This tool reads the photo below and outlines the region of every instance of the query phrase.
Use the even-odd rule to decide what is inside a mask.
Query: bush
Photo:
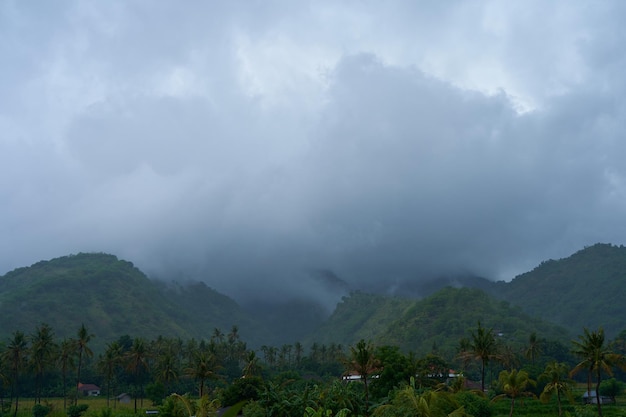
[[[257,402],[253,401],[248,403],[243,407],[243,416],[246,417],[264,417],[267,415],[267,411]]]
[[[456,398],[459,404],[462,405],[467,413],[475,417],[489,417],[494,413],[489,402],[486,398],[480,397],[479,395],[469,392],[461,392],[456,394]]]
[[[73,405],[69,407],[68,407],[67,411],[68,417],[81,417],[82,414],[87,410],[89,406],[86,404],[81,404],[79,405]]]
[[[52,408],[51,407],[47,405],[35,404],[32,409],[33,415],[33,417],[44,417],[48,415],[52,410]]]
[[[231,406],[241,401],[248,400],[258,400],[263,388],[264,384],[263,380],[258,377],[251,377],[249,378],[241,378],[237,380],[222,392],[221,399],[221,403],[225,406]]]

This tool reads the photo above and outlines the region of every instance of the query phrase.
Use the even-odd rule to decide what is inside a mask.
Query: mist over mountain
[[[363,337],[412,349],[427,349],[424,343],[448,348],[475,321],[480,321],[510,334],[518,344],[532,331],[564,340],[581,332],[584,326],[593,329],[603,327],[610,339],[626,328],[626,320],[620,312],[621,300],[626,299],[626,247],[607,244],[597,244],[585,248],[566,258],[546,261],[510,282],[494,282],[470,276],[425,281],[419,286],[412,282],[396,286],[392,295],[387,288],[377,294],[357,291],[329,270],[312,270],[310,279],[321,291],[311,293],[304,287],[300,296],[267,298],[262,292],[242,303],[207,286],[204,282],[175,280],[168,282],[150,279],[132,263],[108,254],[82,253],[40,262],[11,271],[0,278],[0,337],[6,338],[15,330],[30,331],[42,322],[50,323],[59,337],[72,337],[82,322],[99,338],[95,343],[100,346],[123,335],[154,337],[160,335],[185,338],[206,339],[218,328],[224,333],[236,325],[242,338],[254,349],[262,345],[280,345],[297,341],[351,344]],[[328,299],[331,292],[338,300],[331,308]]]
[[[148,276],[164,280],[198,281],[244,305],[257,298],[276,304],[299,296],[303,303],[323,301],[323,310],[330,311],[347,289],[421,296],[432,291],[421,283],[443,277],[453,285],[464,276],[508,281],[548,258],[560,259],[593,242],[626,243],[626,163],[626,106],[624,1],[608,0],[591,8],[588,1],[456,0],[450,3],[395,0],[392,8],[384,2],[289,1],[235,2],[124,2],[65,0],[58,2],[0,1],[0,168],[0,274],[40,261],[83,252],[106,252],[128,260]],[[328,271],[346,285],[335,287],[320,280],[319,271]]]

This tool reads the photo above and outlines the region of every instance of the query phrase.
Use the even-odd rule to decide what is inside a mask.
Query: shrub
[[[487,399],[479,396],[479,395],[469,392],[461,392],[456,394],[456,398],[459,404],[462,405],[467,413],[475,417],[490,417],[493,413],[492,407]]]
[[[69,407],[68,407],[67,411],[68,417],[81,417],[82,414],[87,410],[89,406],[86,404],[81,404],[79,405],[73,405]]]
[[[48,415],[52,410],[52,408],[51,407],[47,405],[35,404],[32,409],[33,415],[33,417],[44,417]]]

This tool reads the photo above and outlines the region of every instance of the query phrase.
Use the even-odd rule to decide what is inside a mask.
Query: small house
[[[587,391],[583,394],[582,398],[583,400],[583,404],[598,404],[597,400],[596,393],[595,391]],[[607,396],[602,396],[601,394],[600,399],[600,403],[603,404],[611,404],[614,402],[612,398]]]
[[[99,396],[100,394],[100,387],[97,386],[93,384],[87,384],[79,383],[78,386],[78,391],[84,395],[85,396]]]
[[[130,404],[131,402],[131,396],[127,393],[122,393],[116,397],[116,401],[122,404]]]

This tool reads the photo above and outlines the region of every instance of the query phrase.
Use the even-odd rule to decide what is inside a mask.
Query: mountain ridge
[[[517,276],[510,282],[492,282],[476,277],[463,277],[423,283],[411,287],[424,295],[418,298],[352,292],[338,303],[330,316],[325,315],[324,308],[304,299],[286,300],[279,305],[260,304],[245,307],[201,282],[167,282],[151,280],[130,262],[118,259],[115,255],[99,253],[82,253],[38,262],[29,267],[18,268],[0,277],[0,312],[4,319],[0,324],[0,337],[5,338],[15,330],[30,331],[42,322],[52,325],[59,337],[72,337],[83,321],[102,343],[125,334],[147,337],[163,335],[185,338],[208,338],[215,328],[225,331],[236,325],[243,339],[255,348],[263,344],[277,345],[299,341],[338,343],[353,343],[355,337],[394,343],[413,350],[418,340],[423,344],[446,345],[445,335],[459,337],[458,329],[476,324],[456,319],[454,314],[489,323],[488,315],[503,315],[518,323],[515,331],[526,333],[531,329],[523,323],[533,323],[538,330],[564,337],[563,328],[571,335],[579,334],[583,327],[604,327],[609,338],[626,329],[626,320],[619,312],[621,300],[626,297],[626,248],[609,244],[597,244],[585,248],[564,259],[544,261],[532,270]],[[480,308],[492,311],[483,317],[470,310]],[[339,281],[331,272],[323,271],[334,283]],[[430,327],[427,333],[414,332],[411,327],[418,329]],[[465,303],[463,299],[474,299],[474,305]],[[459,291],[463,285],[472,291]]]

